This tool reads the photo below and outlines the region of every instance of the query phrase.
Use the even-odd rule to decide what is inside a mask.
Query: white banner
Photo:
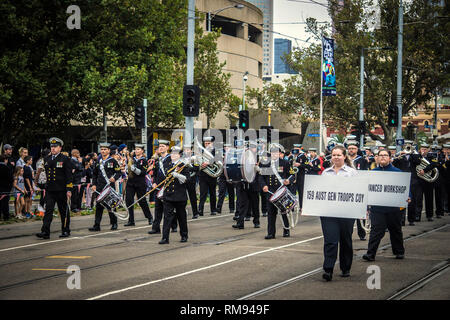
[[[367,176],[369,182],[367,190],[368,190],[368,206],[373,205],[393,207],[406,207],[410,189],[410,181],[411,173],[407,172],[376,171],[375,171],[358,171],[358,176]]]
[[[347,177],[337,176],[306,175],[304,183],[303,204],[302,215],[309,216],[316,216],[335,217],[350,218],[365,219],[367,209],[368,179],[367,175]]]

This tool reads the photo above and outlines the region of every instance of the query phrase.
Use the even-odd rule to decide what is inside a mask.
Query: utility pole
[[[360,65],[360,97],[359,118],[359,126],[361,126],[363,121],[364,121],[364,48],[361,48]],[[364,134],[361,134],[360,137],[359,145],[361,149],[362,149],[364,142]]]
[[[398,32],[398,48],[397,71],[397,95],[396,99],[398,111],[398,121],[396,139],[397,137],[396,144],[396,151],[399,152],[401,151],[402,147],[398,142],[402,137],[402,77],[402,61],[403,39],[403,7],[402,0],[399,1],[398,23],[399,27]]]
[[[187,48],[187,76],[186,85],[194,85],[194,55],[195,23],[195,0],[189,0],[188,5],[188,25]],[[185,134],[183,138],[184,142],[184,145],[191,145],[193,137],[194,131],[194,117],[185,117]]]
[[[144,114],[144,128],[141,129],[141,143],[145,145],[147,151],[147,99],[145,99],[143,100]]]

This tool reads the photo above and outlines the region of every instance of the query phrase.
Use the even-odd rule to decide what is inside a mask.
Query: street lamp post
[[[214,11],[215,12],[208,11],[207,16],[208,22],[208,26],[207,28],[208,32],[211,32],[211,23],[213,16],[214,16],[218,13],[227,9],[234,8],[240,9],[244,8],[244,5],[242,4],[237,4],[235,5],[230,6]]]

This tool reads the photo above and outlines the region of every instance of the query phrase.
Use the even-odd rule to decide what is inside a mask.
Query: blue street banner
[[[322,75],[322,96],[336,96],[336,79],[335,75],[334,54],[334,39],[330,39],[323,37],[322,42],[323,57],[321,69]]]

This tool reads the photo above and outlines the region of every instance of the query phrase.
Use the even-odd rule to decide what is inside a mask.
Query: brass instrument
[[[419,172],[428,166],[429,164],[430,166],[430,162],[424,158],[422,158],[420,164],[416,166],[416,172],[418,177],[430,183],[436,181],[439,176],[439,172],[437,168],[433,168],[431,171],[427,172],[426,171],[423,175]]]
[[[214,178],[217,178],[222,173],[223,169],[223,164],[221,161],[213,162],[211,165],[211,161],[215,160],[214,159],[214,156],[199,143],[197,137],[194,138],[194,143],[196,144],[198,148],[202,150],[202,154],[198,156],[195,156],[191,158],[197,165],[201,165],[203,163],[210,163],[206,168],[202,169],[200,169],[210,176]]]

